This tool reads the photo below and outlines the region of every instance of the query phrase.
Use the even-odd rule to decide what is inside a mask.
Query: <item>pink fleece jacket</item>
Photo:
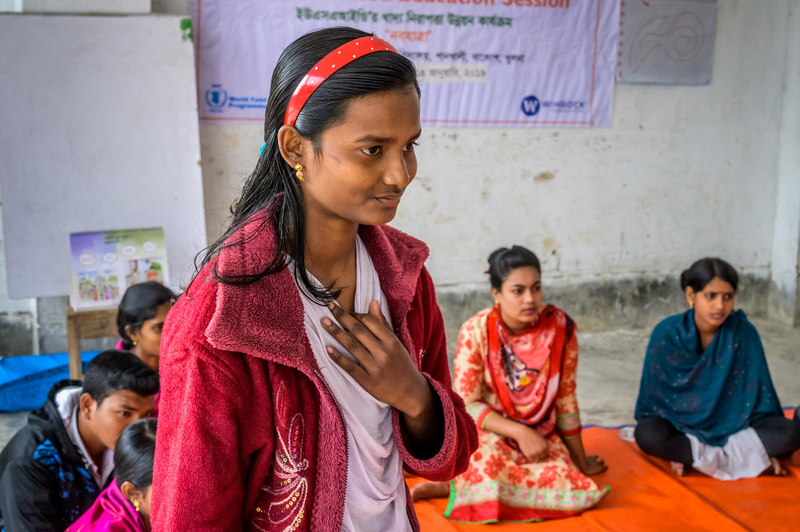
[[[294,281],[287,269],[245,286],[224,285],[211,279],[208,265],[169,313],[162,338],[160,369],[161,392],[153,491],[153,526],[157,531],[200,530],[206,531],[289,530],[340,531],[344,506],[347,466],[347,431],[338,405],[322,377],[305,334],[303,306]],[[436,301],[432,280],[423,265],[429,253],[424,243],[387,226],[362,226],[359,232],[373,261],[388,302],[396,334],[434,390],[443,413],[445,440],[433,458],[419,459],[409,452],[398,412],[393,412],[395,439],[407,471],[431,480],[448,480],[463,472],[477,446],[477,430],[460,397],[452,391],[442,316]],[[253,220],[232,238],[244,243],[223,249],[217,261],[219,271],[229,275],[255,272],[267,265],[276,247],[273,231],[255,231],[264,218]],[[410,495],[406,509],[414,530],[420,530]]]

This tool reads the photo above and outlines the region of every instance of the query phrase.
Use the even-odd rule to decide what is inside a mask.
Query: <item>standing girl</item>
[[[414,66],[387,42],[352,28],[329,28],[302,36],[283,52],[274,71],[265,120],[265,147],[236,204],[231,228],[208,251],[203,268],[171,312],[166,325],[162,370],[162,407],[155,462],[153,528],[169,530],[419,530],[401,469],[434,480],[447,480],[464,471],[477,444],[475,427],[459,397],[451,389],[443,324],[430,277],[423,265],[429,249],[421,242],[387,226],[416,171],[415,142],[420,137],[419,92]]]

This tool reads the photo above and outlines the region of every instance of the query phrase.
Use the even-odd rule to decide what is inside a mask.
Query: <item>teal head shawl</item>
[[[650,416],[657,416],[668,420],[681,432],[694,434],[703,443],[715,446],[723,446],[729,436],[747,427],[754,420],[767,416],[782,415],[780,404],[770,376],[761,341],[757,331],[741,310],[734,310],[717,331],[707,349],[702,352],[699,332],[695,323],[693,309],[684,313],[669,317],[657,325],[651,336],[646,355],[635,414],[637,420]]]

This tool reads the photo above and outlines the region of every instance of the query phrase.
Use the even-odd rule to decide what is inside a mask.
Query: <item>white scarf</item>
[[[324,346],[331,345],[345,355],[351,356],[321,325],[321,318],[326,317],[337,323],[330,310],[310,300],[303,290],[298,288],[304,305],[306,334],[322,374],[338,403],[347,426],[348,446],[348,467],[344,514],[342,530],[358,532],[411,531],[406,508],[405,484],[402,473],[402,461],[393,438],[392,411],[390,406],[376,399],[362,388],[352,377],[329,358]],[[388,305],[372,261],[361,239],[357,236],[356,243],[357,270],[355,298],[355,312],[367,313],[371,300],[378,300],[383,314],[391,322]],[[293,272],[296,265],[291,260],[288,264]],[[320,283],[309,274],[312,282]]]

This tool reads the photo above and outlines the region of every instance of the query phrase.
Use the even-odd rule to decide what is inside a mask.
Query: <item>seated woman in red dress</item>
[[[464,400],[479,429],[480,445],[465,473],[448,483],[422,483],[412,492],[416,500],[433,497],[450,497],[445,516],[458,522],[489,523],[508,521],[525,522],[573,516],[596,505],[608,493],[588,477],[606,471],[603,460],[596,456],[586,456],[581,437],[581,425],[575,392],[578,348],[574,322],[561,310],[551,305],[543,305],[540,262],[532,252],[520,246],[497,249],[489,258],[492,292],[496,305],[475,315],[463,325],[459,336],[454,363],[454,387]]]

